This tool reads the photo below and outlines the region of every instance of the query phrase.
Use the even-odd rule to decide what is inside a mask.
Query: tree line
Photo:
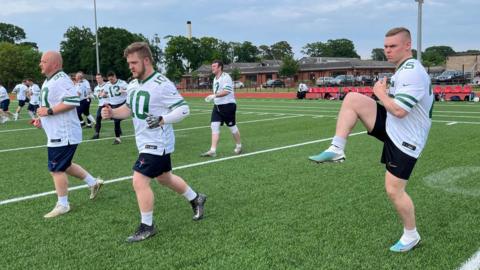
[[[194,71],[204,64],[209,64],[215,59],[219,59],[228,64],[234,62],[255,62],[267,60],[282,60],[283,64],[280,70],[281,76],[290,76],[296,73],[298,68],[291,45],[286,41],[279,41],[270,45],[265,44],[257,46],[250,41],[238,42],[228,42],[212,37],[193,37],[189,39],[183,36],[165,36],[166,44],[163,51],[160,46],[160,38],[156,35],[151,40],[139,33],[133,33],[122,28],[106,27],[99,27],[98,32],[100,69],[104,74],[108,71],[115,71],[119,77],[126,79],[131,75],[123,55],[124,48],[134,41],[144,41],[149,44],[158,68],[162,70],[172,81],[179,81],[184,74]],[[28,41],[23,29],[12,24],[0,23],[0,80],[5,85],[10,87],[28,76],[36,81],[43,80],[38,65],[41,55],[35,42]],[[87,27],[72,26],[67,29],[60,44],[60,51],[64,60],[64,71],[68,73],[82,71],[88,74],[96,74],[95,36],[91,29]],[[360,58],[355,49],[354,43],[347,39],[332,39],[325,42],[319,41],[305,44],[300,52],[306,56],[315,57],[341,57]],[[444,64],[447,56],[456,53],[450,46],[433,46],[426,49],[422,54],[422,60],[425,66],[434,66]],[[382,48],[374,48],[371,52],[371,60],[387,61]],[[467,52],[478,52],[473,49]]]

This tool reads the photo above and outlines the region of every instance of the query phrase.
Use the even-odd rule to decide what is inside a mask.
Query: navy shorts
[[[6,99],[0,102],[0,109],[4,111],[8,111],[9,106],[10,102],[10,100],[8,99]]]
[[[77,146],[75,143],[75,145],[71,145],[56,147],[48,147],[48,168],[50,172],[64,172],[71,166],[73,157],[75,153]]]
[[[18,100],[18,105],[19,107],[23,107],[25,105],[26,101],[24,100]]]
[[[373,130],[370,132],[368,134],[376,138],[384,143],[381,160],[386,166],[386,170],[395,176],[404,180],[408,180],[411,174],[416,163],[417,159],[406,154],[399,149],[392,141],[389,137],[386,131],[386,121],[387,113],[385,107],[377,103],[377,108],[376,121]]]
[[[236,104],[234,103],[227,103],[229,104],[215,105],[214,106],[211,116],[211,122],[220,122],[222,126],[224,123],[229,127],[233,127],[236,123]]]
[[[34,112],[34,114],[39,107],[39,105],[34,105],[29,103],[28,110],[29,111]]]
[[[138,158],[133,167],[133,170],[151,178],[154,178],[164,173],[172,170],[170,154],[165,154],[162,156],[145,153],[140,153]]]

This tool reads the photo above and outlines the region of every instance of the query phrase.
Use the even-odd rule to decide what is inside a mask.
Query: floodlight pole
[[[98,39],[97,26],[97,22],[96,5],[96,0],[94,0],[94,8],[95,26],[95,42],[96,54],[96,58],[97,74],[100,73],[99,55],[99,48]]]
[[[422,5],[424,1],[425,0],[415,0],[415,2],[418,2],[418,13],[417,32],[417,60],[421,62],[422,60],[422,45],[421,47],[422,41]]]

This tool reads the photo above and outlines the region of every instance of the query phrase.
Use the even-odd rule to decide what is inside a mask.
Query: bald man
[[[98,193],[103,184],[103,180],[94,177],[79,165],[71,162],[77,147],[82,139],[82,132],[75,107],[79,105],[79,99],[72,81],[68,75],[62,71],[62,57],[58,52],[48,51],[43,54],[39,65],[42,73],[47,77],[42,86],[40,98],[40,106],[37,113],[40,118],[34,119],[34,125],[39,128],[43,128],[47,136],[48,160],[48,168],[53,179],[58,199],[57,203],[53,210],[44,216],[46,218],[52,218],[66,213],[70,211],[70,206],[68,200],[68,175],[84,180],[90,188],[90,199],[94,199]]]
[[[383,142],[384,146],[381,161],[386,166],[385,181],[385,187],[389,198],[395,207],[403,223],[404,230],[400,240],[389,249],[395,252],[405,252],[414,248],[420,241],[420,236],[416,229],[415,215],[413,202],[405,190],[408,180],[418,158],[426,143],[431,123],[431,118],[434,99],[430,85],[430,79],[421,63],[412,57],[410,32],[407,28],[400,27],[392,29],[385,34],[384,49],[387,60],[397,66],[388,88],[386,78],[381,78],[374,86],[374,93],[383,105],[364,95],[357,93],[349,93],[344,100],[337,119],[336,133],[329,148],[320,154],[308,158],[316,163],[333,162],[343,162],[345,158],[344,151],[347,139],[358,119],[362,122],[370,135]]]

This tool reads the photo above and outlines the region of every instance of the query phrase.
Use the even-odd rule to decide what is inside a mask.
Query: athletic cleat
[[[216,157],[216,152],[210,150],[206,152],[201,154],[200,156],[203,157]]]
[[[127,238],[126,241],[130,243],[142,241],[153,236],[157,233],[157,231],[154,224],[151,225],[151,226],[141,223],[140,225],[135,232],[135,233]]]
[[[98,139],[99,139],[99,134],[97,133],[95,133],[92,137],[91,139],[93,140]]]
[[[204,205],[206,201],[207,197],[205,194],[198,193],[196,198],[191,201],[190,202],[194,213],[193,218],[194,221],[197,221],[203,218],[204,214]]]
[[[96,184],[94,186],[90,187],[90,192],[91,190],[90,197],[88,197],[92,200],[95,199],[98,194],[99,191],[104,184],[104,180],[103,180],[100,178],[96,178]]]
[[[18,113],[14,113],[14,121],[17,121],[19,117],[19,114]]]
[[[45,215],[44,214],[44,218],[51,218],[56,217],[60,215],[64,214],[70,211],[70,206],[64,206],[60,204],[57,203],[53,210]]]
[[[2,124],[8,121],[8,117],[2,116],[0,118],[0,124]]]
[[[86,124],[85,128],[92,128],[92,125],[90,124]]]
[[[402,244],[400,240],[394,245],[390,247],[390,251],[397,252],[407,252],[415,248],[420,242],[421,238],[419,237],[418,239],[414,240],[408,244],[406,245]]]
[[[328,149],[321,153],[317,155],[311,156],[310,155],[309,160],[319,163],[330,162],[341,162],[345,161],[346,155],[345,157],[344,151],[339,149],[333,145],[328,148]]]
[[[234,152],[234,153],[238,155],[242,153],[242,147],[241,146],[239,147],[235,147]]]
[[[121,144],[121,140],[118,138],[116,138],[113,143],[113,145],[116,145]]]

